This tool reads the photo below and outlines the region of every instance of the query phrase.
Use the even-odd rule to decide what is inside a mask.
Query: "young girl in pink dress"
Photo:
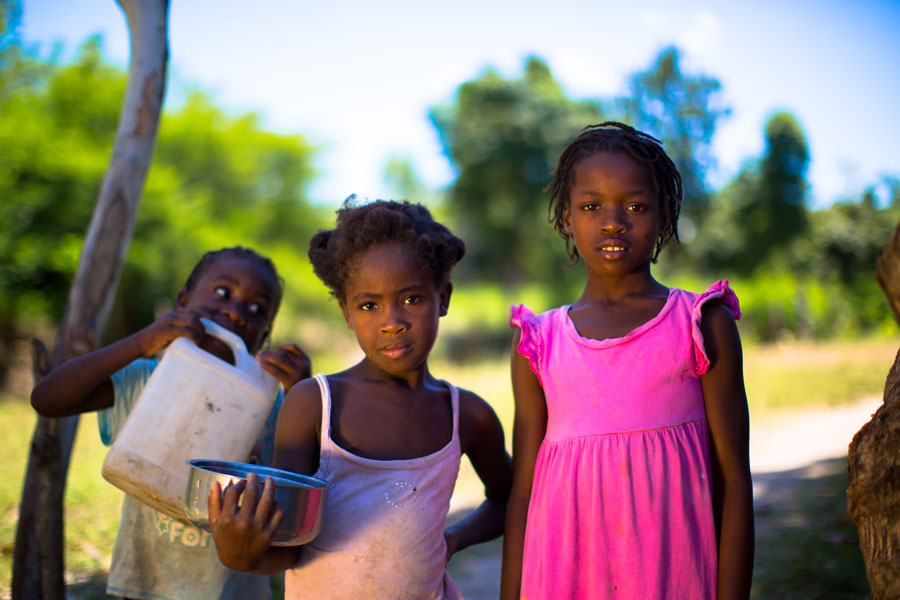
[[[507,513],[501,597],[505,599],[626,598],[651,599],[748,598],[753,560],[752,493],[748,454],[748,407],[743,383],[741,346],[735,321],[740,315],[738,300],[725,281],[717,282],[700,294],[667,287],[654,280],[650,268],[665,245],[675,237],[682,192],[680,175],[659,141],[624,124],[609,122],[585,128],[562,153],[551,185],[551,221],[565,241],[572,261],[584,258],[587,279],[581,296],[573,303],[536,315],[524,306],[512,307],[511,325],[517,328],[511,363],[516,410],[513,437],[514,482]]]

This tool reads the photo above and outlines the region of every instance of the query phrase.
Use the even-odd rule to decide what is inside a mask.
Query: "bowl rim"
[[[286,482],[280,487],[290,487],[299,488],[303,487],[326,490],[335,487],[334,483],[326,480],[281,469],[256,464],[212,459],[190,459],[185,461],[188,466],[193,469],[210,473],[245,479],[247,475],[243,476],[220,472],[217,468],[251,467],[252,472],[262,475],[270,475]]]

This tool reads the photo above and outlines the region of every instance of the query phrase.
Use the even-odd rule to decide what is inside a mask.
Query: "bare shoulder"
[[[741,343],[736,321],[730,310],[724,305],[717,301],[706,303],[702,308],[701,331],[704,341],[704,345],[712,368],[718,363],[720,358],[728,358],[740,360],[741,356]]]
[[[480,396],[468,390],[459,388],[459,428],[461,444],[464,452],[474,442],[476,443],[487,436],[503,436],[502,427],[494,409]]]
[[[730,310],[721,302],[717,300],[711,300],[702,305],[702,314],[701,327],[705,326],[710,327],[722,327],[724,326],[729,328],[736,323],[734,316]]]
[[[321,419],[321,412],[322,406],[320,389],[316,380],[312,378],[307,378],[295,384],[286,394],[283,405],[279,414],[279,419],[308,421],[312,416],[318,423]]]

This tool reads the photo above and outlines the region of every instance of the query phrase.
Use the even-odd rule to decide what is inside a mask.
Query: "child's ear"
[[[565,208],[563,213],[563,217],[564,231],[568,234],[572,235],[572,226],[570,220],[570,208],[568,203]]]
[[[176,297],[176,308],[184,308],[187,304],[189,299],[190,293],[186,288],[182,288],[178,293]]]
[[[350,330],[354,330],[350,320],[349,316],[349,312],[346,304],[343,299],[339,299],[338,302],[344,317],[347,325]]]
[[[446,282],[439,293],[440,303],[440,309],[439,316],[442,317],[447,315],[449,307],[450,299],[452,293],[453,287],[451,282]]]

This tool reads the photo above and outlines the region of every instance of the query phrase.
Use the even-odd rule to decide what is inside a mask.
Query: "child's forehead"
[[[247,257],[228,255],[216,257],[216,258],[204,267],[199,276],[200,280],[229,280],[241,283],[255,283],[269,287],[276,291],[280,286],[270,269],[265,268],[262,264]]]
[[[359,274],[369,269],[379,269],[391,271],[396,269],[413,267],[417,269],[425,268],[425,261],[416,248],[410,245],[396,242],[375,245],[358,253],[350,263],[350,274]]]
[[[389,242],[375,245],[356,254],[348,264],[346,284],[350,286],[361,284],[365,285],[380,280],[402,278],[411,281],[421,282],[422,285],[435,283],[435,275],[428,262],[413,245],[399,242]]]

